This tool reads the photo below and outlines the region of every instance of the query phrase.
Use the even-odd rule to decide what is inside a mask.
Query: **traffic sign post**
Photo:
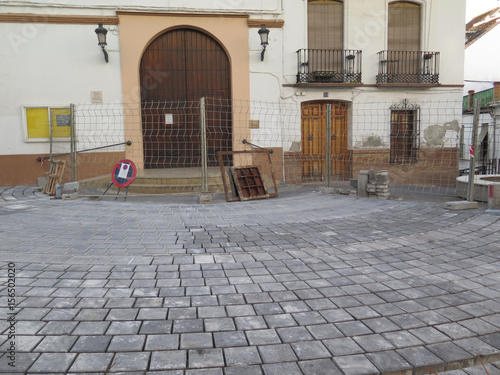
[[[114,185],[118,187],[118,191],[115,198],[116,201],[121,189],[122,188],[126,188],[126,193],[124,198],[124,202],[128,194],[128,189],[129,185],[133,182],[135,178],[137,173],[137,169],[135,165],[131,160],[127,159],[123,159],[118,162],[114,167],[111,175],[112,181],[108,187],[103,194],[104,196],[108,190]]]

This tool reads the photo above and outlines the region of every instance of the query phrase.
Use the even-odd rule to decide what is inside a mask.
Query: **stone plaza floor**
[[[0,204],[0,332],[0,373],[19,374],[249,375],[392,374],[486,374],[481,361],[490,375],[500,374],[500,217],[486,214],[484,208],[451,212],[440,202],[366,199],[323,193],[317,189],[296,189],[271,199],[227,203],[219,197],[211,204],[199,205],[196,197],[129,197],[126,202],[108,195],[97,202],[84,197],[74,200],[54,200],[28,187],[0,188],[3,200]]]

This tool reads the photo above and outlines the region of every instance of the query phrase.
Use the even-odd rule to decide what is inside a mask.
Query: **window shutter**
[[[308,49],[334,49],[339,50],[343,49],[343,3],[339,1],[329,0],[310,0],[308,3]]]
[[[421,9],[420,5],[407,2],[394,2],[389,4],[388,44],[388,51],[420,51],[420,41]]]

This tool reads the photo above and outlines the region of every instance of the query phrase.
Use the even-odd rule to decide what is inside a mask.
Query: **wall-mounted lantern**
[[[266,28],[265,24],[262,24],[261,27],[258,32],[260,37],[261,43],[261,44],[263,47],[261,54],[261,61],[263,61],[266,48],[266,47],[269,43],[268,42],[269,29]]]
[[[98,28],[95,29],[95,33],[97,34],[98,40],[98,45],[101,46],[104,56],[106,63],[110,62],[109,61],[108,54],[105,48],[107,44],[106,41],[106,36],[108,32],[108,30],[103,27],[103,24],[98,24]]]

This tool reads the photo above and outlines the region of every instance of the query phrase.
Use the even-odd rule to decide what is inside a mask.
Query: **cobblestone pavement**
[[[449,211],[437,203],[361,199],[306,190],[285,193],[274,199],[227,203],[216,199],[212,205],[198,205],[193,198],[169,198],[90,201],[87,197],[72,201],[53,200],[28,188],[3,189],[4,202],[0,202],[1,351],[0,372],[12,374],[137,374],[146,375],[397,374],[486,374],[479,362],[483,361],[490,375],[500,374],[500,217],[485,215],[483,210]],[[8,277],[15,274],[15,287],[8,288]],[[15,289],[11,301],[7,297],[8,289]]]

